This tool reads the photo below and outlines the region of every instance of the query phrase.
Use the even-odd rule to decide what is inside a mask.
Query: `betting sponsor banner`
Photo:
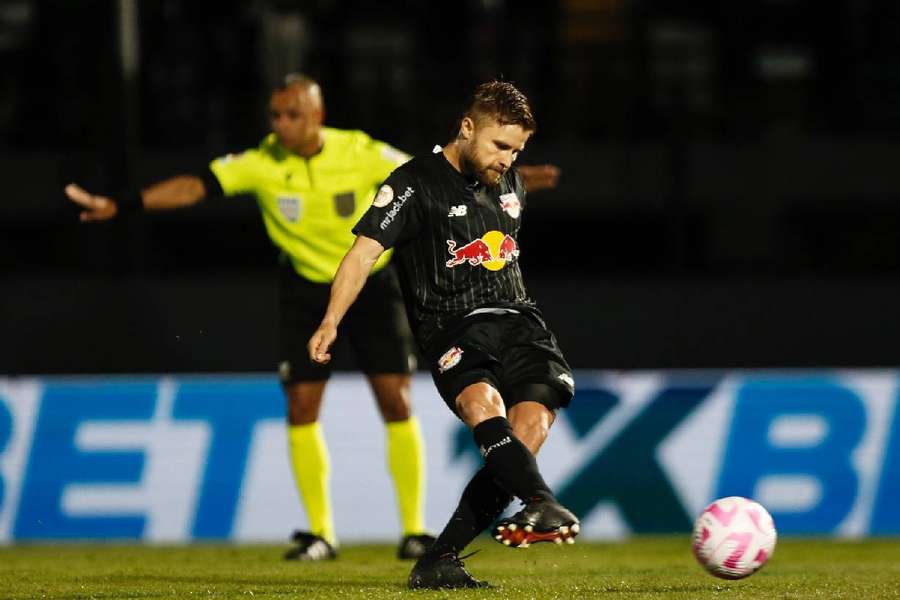
[[[892,501],[900,496],[900,414],[897,410],[899,370],[664,372],[576,371],[576,395],[569,409],[561,411],[538,458],[543,473],[561,501],[582,518],[584,538],[616,538],[635,533],[689,532],[693,518],[714,498],[733,495],[749,496],[769,508],[780,534],[812,534],[851,537],[900,533],[900,517]],[[290,531],[307,525],[289,468],[284,419],[285,402],[275,375],[33,378],[0,378],[0,541],[102,539],[186,542],[194,540],[285,541]],[[396,540],[400,534],[393,489],[385,462],[384,430],[364,376],[339,373],[327,386],[322,421],[331,457],[331,484],[337,533],[342,542]],[[427,525],[437,532],[454,509],[461,491],[482,460],[469,432],[447,409],[427,375],[414,377],[413,398],[427,448]]]

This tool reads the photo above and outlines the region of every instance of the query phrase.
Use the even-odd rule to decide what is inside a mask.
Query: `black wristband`
[[[122,194],[121,198],[117,201],[118,211],[122,214],[129,214],[142,211],[144,207],[140,189]]]

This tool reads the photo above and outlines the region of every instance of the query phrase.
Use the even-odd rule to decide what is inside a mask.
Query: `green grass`
[[[900,597],[900,540],[889,539],[858,542],[794,539],[781,539],[770,565],[748,579],[732,582],[715,579],[701,570],[690,553],[687,536],[633,539],[622,543],[582,543],[562,548],[544,544],[525,550],[510,550],[485,539],[472,545],[483,550],[466,561],[471,572],[497,586],[491,590],[412,592],[405,585],[410,563],[395,560],[390,546],[352,546],[342,548],[340,560],[328,563],[286,563],[279,558],[284,547],[208,545],[170,547],[127,545],[28,545],[0,548],[0,598],[8,599],[231,598],[299,599],[338,598],[462,598],[562,598],[638,599],[643,598],[784,598],[845,598],[857,600]]]

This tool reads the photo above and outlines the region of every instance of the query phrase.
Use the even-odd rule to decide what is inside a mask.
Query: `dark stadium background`
[[[540,128],[521,162],[554,162],[564,171],[558,190],[532,196],[521,241],[527,280],[575,368],[895,366],[900,363],[900,168],[900,5],[894,0],[757,0],[748,2],[616,0],[506,1],[219,1],[214,4],[172,0],[145,2],[4,0],[0,13],[0,374],[271,371],[274,364],[275,257],[252,200],[219,200],[180,213],[138,215],[102,225],[82,226],[61,192],[69,180],[106,194],[204,166],[213,156],[255,145],[266,131],[269,86],[285,71],[306,71],[323,83],[329,125],[366,131],[415,154],[445,141],[460,99],[482,80],[500,75],[520,85],[533,100]]]

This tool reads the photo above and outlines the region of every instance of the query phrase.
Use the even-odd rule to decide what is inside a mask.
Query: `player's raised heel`
[[[577,518],[567,509],[553,500],[537,499],[528,502],[524,508],[510,518],[503,519],[494,526],[492,533],[494,539],[505,546],[517,548],[526,548],[532,544],[540,542],[566,543],[572,544],[580,531],[580,524]]]

